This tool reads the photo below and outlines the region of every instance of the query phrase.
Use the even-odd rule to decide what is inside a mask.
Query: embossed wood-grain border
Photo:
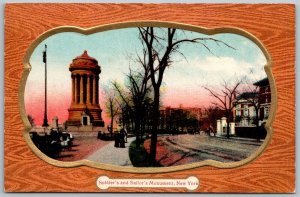
[[[100,191],[94,184],[99,175],[105,174],[111,177],[142,178],[169,178],[173,177],[180,178],[190,175],[197,176],[202,182],[196,192],[293,192],[295,188],[295,74],[294,70],[295,58],[295,5],[280,4],[154,4],[7,4],[5,10],[5,135],[4,147],[5,191],[95,191]],[[248,164],[238,168],[220,169],[210,166],[166,173],[148,174],[143,174],[116,172],[82,166],[74,168],[62,168],[51,165],[37,158],[30,150],[23,137],[24,128],[19,111],[18,100],[18,92],[23,69],[23,58],[30,44],[41,34],[53,28],[66,25],[86,28],[108,24],[132,21],[153,21],[157,21],[181,23],[208,28],[229,27],[242,29],[256,36],[267,48],[272,58],[272,72],[276,83],[278,107],[273,124],[274,132],[270,143],[260,157]],[[108,192],[184,192],[184,189],[150,189],[138,190],[134,188],[126,188],[122,190],[112,187]]]

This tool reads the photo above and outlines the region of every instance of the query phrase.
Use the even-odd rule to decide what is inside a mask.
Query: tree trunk
[[[140,145],[140,115],[139,110],[136,111],[135,120],[135,127],[136,143],[136,147],[139,147]]]
[[[229,121],[227,124],[227,132],[226,136],[229,140],[230,136],[229,133],[230,128],[229,125]]]
[[[122,124],[123,128],[126,128],[125,120],[124,115],[125,113],[123,109],[122,110]]]
[[[153,112],[153,124],[151,138],[150,155],[151,165],[154,166],[156,165],[156,155],[157,137],[157,131],[159,119],[159,99],[160,95],[159,88],[154,88],[154,95]]]
[[[230,112],[228,113],[227,111],[227,131],[226,136],[229,140],[230,136],[229,134],[230,132],[230,127],[229,127],[231,120]]]
[[[111,119],[111,123],[110,134],[111,138],[113,135],[113,123],[114,117],[112,115]]]
[[[144,113],[140,116],[142,117],[141,120],[141,126],[140,133],[141,139],[143,142],[143,138],[146,127],[145,118],[145,114]]]

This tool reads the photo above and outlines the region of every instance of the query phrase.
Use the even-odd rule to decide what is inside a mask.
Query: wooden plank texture
[[[52,4],[6,4],[5,11],[5,140],[4,148],[5,190],[9,192],[14,191],[22,192],[43,191],[77,191],[102,192],[96,186],[96,180],[99,176],[104,174],[114,178],[124,177],[131,178],[168,178],[172,177],[183,178],[192,175],[196,176],[202,181],[196,192],[293,192],[295,188],[295,9],[294,5],[282,4],[177,4]],[[23,67],[22,62],[26,51],[29,46],[39,35],[52,28],[66,25],[71,26],[88,27],[119,22],[134,21],[153,20],[177,22],[210,28],[219,27],[235,27],[243,29],[253,34],[265,45],[273,60],[273,72],[278,93],[278,107],[273,125],[274,134],[268,147],[259,158],[244,166],[232,169],[220,169],[212,167],[205,167],[169,173],[157,174],[139,174],[112,172],[88,167],[66,168],[61,168],[50,165],[40,159],[30,150],[23,137],[24,128],[19,112],[18,93]],[[131,188],[121,189],[110,188],[104,192],[163,192],[184,192],[184,189],[135,189]]]

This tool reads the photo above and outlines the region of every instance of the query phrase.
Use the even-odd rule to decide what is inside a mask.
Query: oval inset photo
[[[126,28],[112,26],[104,31],[100,27],[87,30],[68,27],[64,32],[64,27],[47,32],[33,44],[25,63],[30,67],[24,90],[24,103],[26,114],[30,127],[25,134],[34,152],[46,161],[59,166],[72,167],[80,165],[87,165],[111,170],[144,172],[171,171],[206,165],[221,167],[236,167],[249,162],[259,156],[267,145],[271,133],[269,115],[274,87],[271,82],[270,59],[262,45],[251,35],[241,30],[211,30],[193,27],[193,32],[186,25],[170,27],[166,24],[161,27],[144,24],[137,27],[133,25]]]

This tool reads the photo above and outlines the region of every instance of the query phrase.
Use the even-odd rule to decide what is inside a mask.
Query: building
[[[72,62],[69,67],[69,71],[71,72],[72,88],[72,94],[71,105],[68,110],[69,114],[68,119],[66,122],[66,127],[77,127],[81,126],[82,130],[91,131],[93,126],[104,127],[104,123],[101,116],[102,111],[99,104],[99,75],[101,71],[100,67],[97,60],[93,58],[88,55],[87,50],[82,55],[75,58]]]
[[[257,131],[258,127],[265,123],[268,118],[271,104],[271,92],[269,82],[267,77],[261,80],[254,83],[253,85],[257,87],[250,92],[244,92],[238,96],[234,102],[235,108],[234,106],[233,112],[235,124],[235,135],[240,136],[238,137],[259,138],[261,139],[266,137],[266,131]]]
[[[259,87],[259,101],[260,105],[259,112],[259,117],[260,123],[266,122],[269,116],[269,113],[271,105],[271,91],[269,82],[268,78],[265,78],[261,80],[254,83],[255,86]]]
[[[236,123],[236,126],[255,126],[256,113],[255,104],[257,105],[258,103],[259,93],[257,92],[243,92],[241,95],[237,96],[237,97],[234,103],[235,106],[233,112],[234,119]]]
[[[160,120],[159,129],[164,130],[171,131],[176,130],[174,131],[179,131],[186,132],[190,130],[191,131],[198,132],[200,128],[202,125],[202,121],[207,118],[207,111],[201,108],[197,107],[187,107],[185,108],[181,106],[177,107],[179,108],[173,107],[165,107],[160,109]]]
[[[271,104],[271,94],[269,82],[267,78],[265,78],[261,80],[254,83],[253,85],[257,87],[257,91],[249,92],[244,92],[238,96],[237,97],[234,103],[235,106],[233,110],[234,119],[236,123],[236,126],[256,126],[255,121],[257,117],[259,121],[259,125],[267,120],[267,119],[269,115],[269,111]],[[257,115],[257,111],[258,109],[258,113]]]

